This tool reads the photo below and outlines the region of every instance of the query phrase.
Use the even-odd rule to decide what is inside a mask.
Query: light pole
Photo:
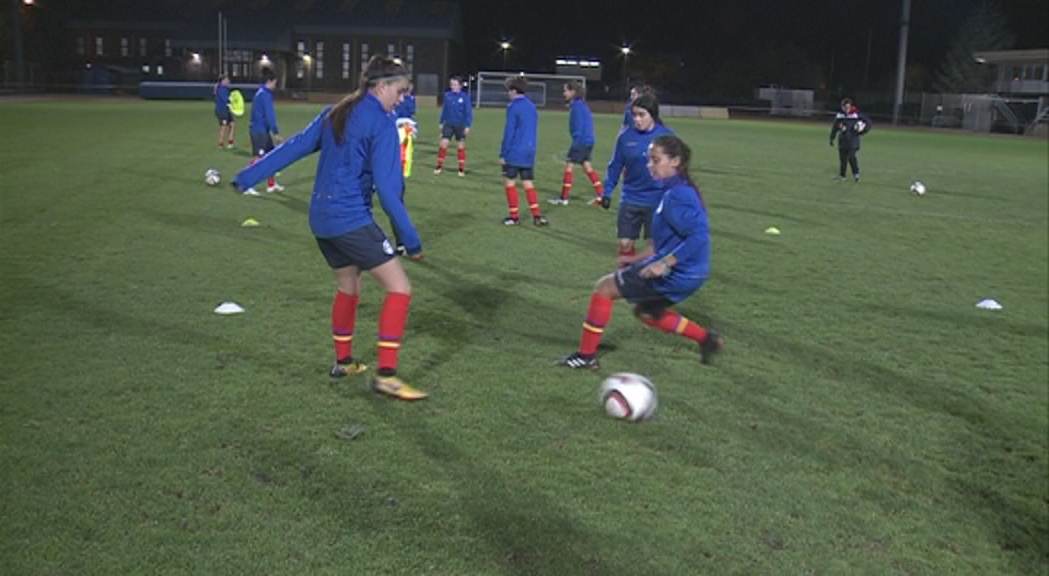
[[[24,64],[23,39],[21,5],[23,4],[23,0],[11,0],[12,12],[13,37],[15,57],[15,79],[16,83],[15,90],[20,93],[24,91],[25,62]],[[25,4],[32,5],[31,1]]]
[[[632,51],[629,45],[624,44],[620,48],[620,52],[623,57],[623,82],[625,89],[629,89],[625,86],[628,84],[628,62],[629,56],[632,52]]]
[[[505,71],[507,68],[507,54],[511,46],[510,42],[506,40],[502,40],[499,45],[502,51],[502,69]]]

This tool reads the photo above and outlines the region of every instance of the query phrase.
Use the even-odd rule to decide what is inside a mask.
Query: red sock
[[[533,187],[525,186],[525,193],[529,206],[530,211],[533,217],[537,217],[542,216],[538,202],[537,190]]]
[[[359,296],[347,294],[341,291],[337,291],[332,307],[332,333],[337,361],[345,360],[352,357],[352,342]]]
[[[509,186],[505,186],[505,192],[509,210],[510,217],[516,220],[519,218],[519,199],[517,190],[515,184],[510,184]]]
[[[234,141],[231,137],[228,142],[228,144],[232,146],[234,143]]]
[[[573,182],[573,172],[571,168],[567,168],[564,172],[562,186],[561,195],[561,199],[566,200],[568,199],[570,195]]]
[[[592,295],[583,325],[583,330],[580,344],[579,353],[588,356],[595,354],[606,326],[611,317],[614,301],[595,291]]]
[[[699,325],[689,320],[673,310],[666,310],[659,319],[642,320],[645,324],[653,327],[665,332],[681,335],[698,343],[702,343],[707,338],[707,331]]]
[[[276,182],[275,177],[271,176],[267,181],[267,185],[271,188],[275,186]]]
[[[381,310],[379,322],[378,349],[378,368],[380,376],[391,376],[396,373],[397,363],[397,358],[407,318],[411,296],[408,294],[391,292],[386,294]]]
[[[587,175],[590,181],[594,188],[596,197],[599,197],[603,196],[603,185],[597,172],[593,170],[587,171]]]
[[[446,158],[447,152],[447,147],[441,147],[438,152],[437,167],[436,165],[437,170],[442,168]]]
[[[458,148],[458,170],[461,172],[465,172],[466,152],[465,148]]]

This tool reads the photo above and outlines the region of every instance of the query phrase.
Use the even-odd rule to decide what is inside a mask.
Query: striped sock
[[[675,311],[671,310],[666,310],[659,319],[641,320],[645,324],[671,334],[677,334],[699,343],[705,342],[707,335],[707,331],[699,325],[689,320]]]
[[[398,354],[406,323],[411,296],[409,294],[390,292],[385,297],[380,314],[378,342],[378,375],[383,376],[392,376],[396,374]]]
[[[343,361],[352,358],[352,341],[359,299],[359,295],[351,295],[341,291],[337,291],[332,307],[332,333],[337,361]]]
[[[583,330],[580,344],[579,353],[585,356],[591,356],[595,354],[606,326],[611,317],[614,301],[595,291],[592,295],[583,325]]]

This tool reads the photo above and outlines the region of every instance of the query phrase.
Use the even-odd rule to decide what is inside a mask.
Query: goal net
[[[504,85],[504,81],[508,76],[517,75],[523,75],[528,81],[527,95],[537,107],[556,106],[563,106],[562,86],[566,83],[573,81],[579,82],[582,86],[586,87],[586,80],[584,76],[572,75],[542,74],[485,71],[477,73],[476,93],[474,99],[477,107],[505,107],[510,100]]]

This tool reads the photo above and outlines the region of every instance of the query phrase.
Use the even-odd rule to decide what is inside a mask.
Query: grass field
[[[1049,186],[1047,141],[873,128],[860,154],[864,182],[834,183],[837,160],[823,124],[671,119],[670,124],[694,147],[694,174],[703,188],[713,227],[714,259],[712,279],[679,309],[730,339],[714,366],[700,366],[695,347],[637,324],[625,305],[617,307],[602,349],[603,373],[579,374],[550,364],[576,347],[592,282],[615,265],[614,214],[578,202],[563,208],[543,205],[552,226],[503,228],[506,207],[496,165],[503,111],[481,110],[469,139],[468,177],[432,176],[437,111],[423,109],[415,175],[409,180],[408,205],[424,243],[426,260],[406,263],[415,293],[401,365],[405,380],[432,393],[427,403],[402,403],[371,395],[362,378],[330,382],[329,310],[335,286],[309,232],[306,216],[315,157],[283,171],[286,192],[253,199],[203,185],[204,170],[214,165],[228,178],[246,162],[247,121],[238,125],[238,151],[218,152],[211,104],[128,101],[0,102],[6,144],[0,151],[1,306],[0,311],[0,573],[7,575],[138,574],[656,575],[737,574],[1045,574],[1049,567]],[[646,373],[660,389],[661,408],[653,421],[635,426],[606,418],[595,397],[602,375],[617,371]],[[537,182],[544,199],[556,193],[568,139],[565,113],[542,114]],[[364,288],[355,350],[371,363],[381,289],[369,279]],[[278,102],[277,115],[286,134],[306,124],[319,107]],[[609,157],[619,117],[598,116],[598,166]],[[211,311],[225,299],[242,304],[246,314],[220,317]],[[914,178],[930,189],[920,200],[907,192]],[[1001,312],[976,309],[982,298],[999,300]],[[577,172],[576,199],[592,193]]]

